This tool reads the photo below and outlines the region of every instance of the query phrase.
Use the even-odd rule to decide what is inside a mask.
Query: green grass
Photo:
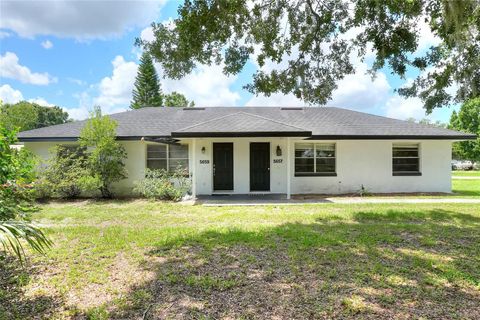
[[[465,179],[452,179],[452,192],[456,195],[471,197],[480,197],[480,179],[473,179],[469,180]]]
[[[452,176],[458,176],[462,177],[466,176],[473,177],[480,177],[480,171],[452,171]]]
[[[0,263],[0,319],[5,319],[82,317],[87,319],[128,318],[164,318],[193,318],[197,319],[236,318],[405,318],[479,318],[480,276],[480,212],[477,204],[397,205],[379,204],[234,207],[207,207],[140,201],[121,201],[95,202],[84,201],[73,203],[54,203],[45,205],[34,217],[45,229],[55,244],[46,256],[31,255],[28,271],[7,260]]]

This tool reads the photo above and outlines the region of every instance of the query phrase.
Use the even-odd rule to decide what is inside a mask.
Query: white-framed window
[[[185,170],[187,173],[189,168],[188,161],[188,145],[175,145],[153,144],[147,144],[147,161],[146,165],[148,169],[162,169],[170,171],[173,171],[179,168]]]
[[[336,176],[336,143],[302,143],[295,143],[295,176]]]
[[[419,144],[402,144],[393,144],[392,151],[392,172],[394,176],[417,175],[421,175],[420,168],[420,148]]]

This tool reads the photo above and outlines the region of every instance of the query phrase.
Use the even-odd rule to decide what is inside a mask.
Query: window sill
[[[422,173],[420,172],[393,172],[392,176],[422,176]]]
[[[295,177],[313,177],[317,176],[324,177],[329,177],[336,176],[338,175],[334,172],[330,173],[295,173]]]

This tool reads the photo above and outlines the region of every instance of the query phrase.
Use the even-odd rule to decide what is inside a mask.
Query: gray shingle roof
[[[238,112],[209,120],[184,128],[172,132],[172,136],[177,137],[198,137],[221,136],[280,136],[302,136],[307,137],[311,136],[312,132],[299,127],[290,125],[255,114],[243,112]]]
[[[222,132],[229,136],[245,136],[248,132],[252,135],[259,132],[267,133],[312,132],[312,138],[325,139],[456,139],[473,139],[474,135],[446,129],[383,117],[334,107],[283,108],[277,107],[221,107],[199,108],[161,108],[149,107],[110,115],[118,122],[117,133],[118,139],[139,139],[143,137],[169,137],[176,134],[186,136],[201,132],[203,136],[219,136]],[[77,139],[86,120],[26,131],[19,133],[20,141],[63,140],[70,140]]]

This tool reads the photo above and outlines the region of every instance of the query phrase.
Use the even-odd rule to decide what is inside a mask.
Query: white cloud
[[[82,86],[86,85],[86,82],[80,79],[79,79],[68,77],[67,79],[68,81],[77,85]]]
[[[54,104],[48,103],[45,99],[41,97],[37,97],[37,98],[27,100],[29,101],[29,102],[38,104],[39,105],[47,107],[53,107],[56,105]]]
[[[154,35],[153,30],[151,26],[147,27],[141,31],[140,38],[145,41],[152,42],[154,39]]]
[[[423,52],[427,50],[432,46],[434,46],[438,45],[441,41],[439,37],[432,33],[431,29],[427,22],[426,23],[422,17],[421,20],[418,24],[418,32],[419,36],[418,41],[418,46],[416,51],[415,54],[418,54]]]
[[[44,49],[48,49],[47,50],[52,48],[53,47],[53,43],[51,41],[47,40],[42,42],[41,41],[41,45]]]
[[[10,85],[6,84],[5,84],[0,87],[0,100],[4,103],[16,103],[22,100],[23,100],[23,96],[21,92],[18,90],[13,89]]]
[[[204,65],[199,65],[192,73],[179,80],[165,79],[161,79],[162,89],[165,94],[174,91],[180,92],[185,95],[187,99],[194,101],[196,106],[235,106],[240,99],[239,93],[231,90],[230,85],[237,80],[237,76],[227,76],[223,74],[223,66],[219,65],[214,65],[210,66]],[[160,76],[162,73],[161,67],[157,66]]]
[[[366,64],[360,62],[355,65],[355,74],[348,75],[343,79],[337,82],[338,87],[332,94],[332,98],[327,104],[326,106],[345,107],[362,110],[372,109],[379,106],[383,106],[389,97],[391,88],[387,80],[386,75],[382,72],[377,72],[376,77],[372,79],[371,75],[366,73],[368,68]]]
[[[131,99],[133,87],[138,67],[135,62],[128,62],[121,56],[116,56],[112,63],[113,67],[113,71],[111,76],[102,79],[99,85],[100,95],[94,99],[94,103],[110,110],[114,107],[120,107],[124,109],[128,108]]]
[[[423,109],[423,104],[420,98],[408,98],[406,99],[398,95],[394,95],[387,101],[385,105],[386,110],[386,116],[389,117],[404,120],[408,118],[414,118],[418,120],[425,118],[425,109]]]
[[[31,72],[29,68],[26,67],[19,64],[19,59],[15,53],[10,52],[6,52],[4,56],[0,55],[0,77],[10,78],[21,81],[23,83],[27,83],[37,85],[48,85],[49,83],[56,82],[56,79],[51,77],[48,73],[37,73]]]
[[[283,106],[300,107],[305,105],[305,103],[299,99],[298,99],[292,94],[285,95],[281,93],[275,93],[268,97],[263,95],[253,96],[250,100],[246,102],[245,106],[261,106],[265,107],[278,106]]]
[[[10,37],[11,35],[10,33],[2,30],[0,30],[0,39],[2,39]]]
[[[70,0],[59,0],[55,1],[0,1],[0,9],[2,16],[0,23],[0,28],[12,30],[21,36],[30,38],[39,35],[54,35],[60,37],[72,37],[80,40],[98,38],[105,38],[119,35],[130,28],[136,26],[144,26],[155,20],[159,16],[159,11],[166,1],[162,0],[154,1],[150,0],[138,1],[92,1]]]
[[[75,120],[83,120],[89,117],[89,110],[86,108],[80,107],[78,108],[64,108],[64,109],[69,115],[69,117]]]

